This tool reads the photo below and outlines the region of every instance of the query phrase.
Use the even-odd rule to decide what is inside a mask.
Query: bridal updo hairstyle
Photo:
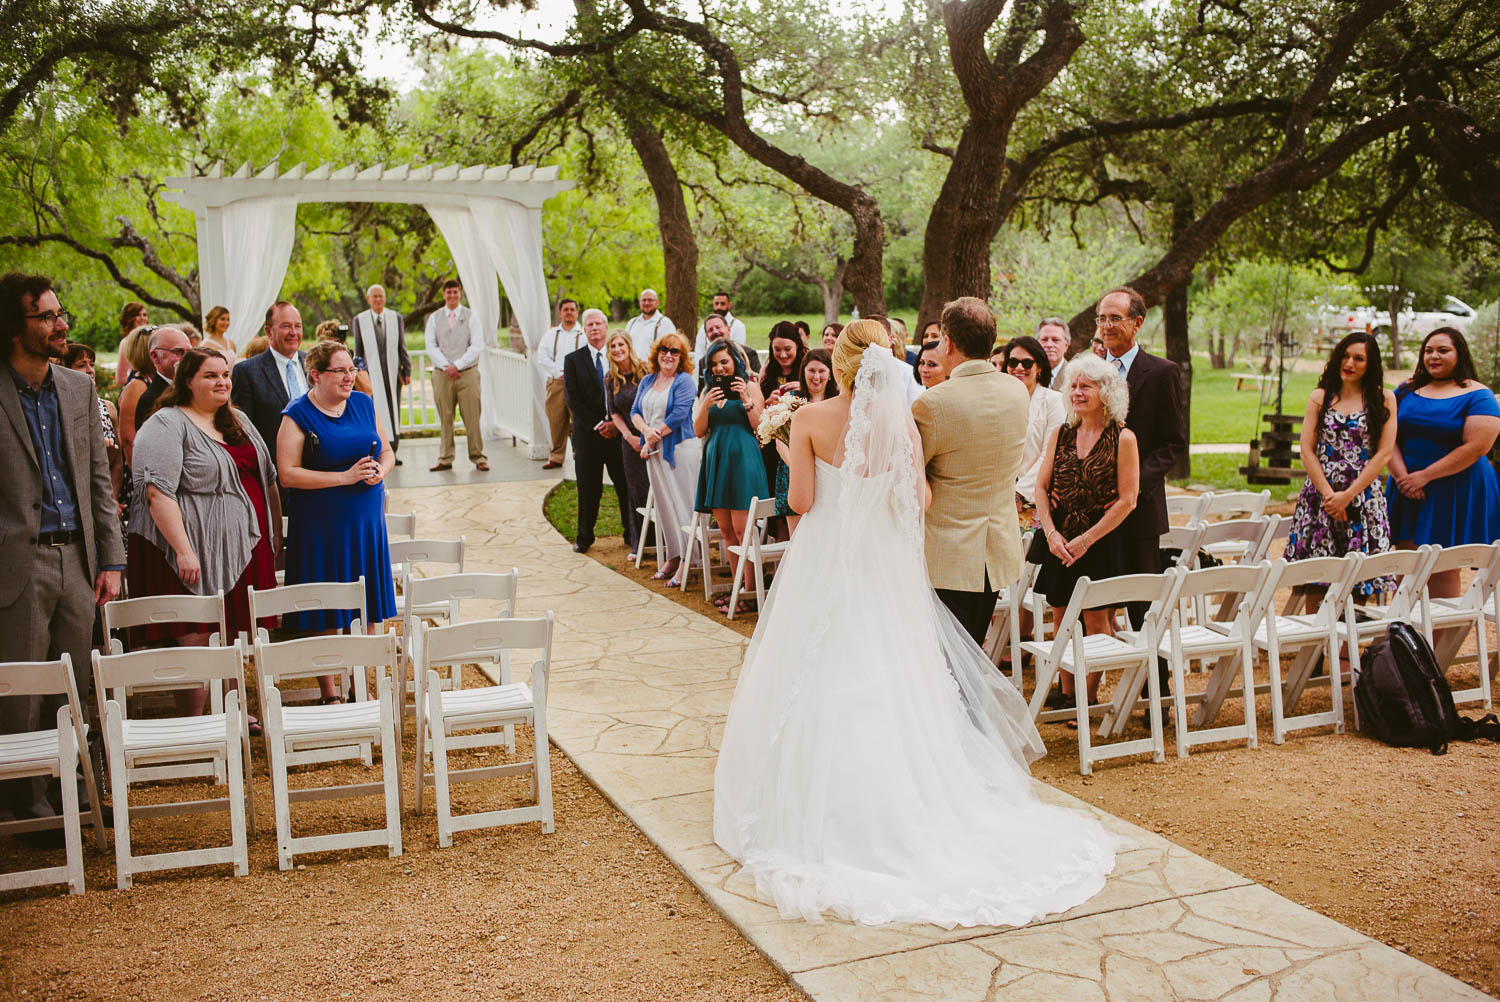
[[[882,324],[875,320],[862,319],[850,323],[840,332],[832,350],[832,358],[834,377],[844,392],[852,392],[865,349],[873,345],[890,348],[891,338]]]

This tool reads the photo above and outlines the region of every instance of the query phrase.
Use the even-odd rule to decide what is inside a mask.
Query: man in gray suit
[[[0,335],[6,362],[0,385],[0,535],[7,567],[0,579],[0,662],[48,660],[70,654],[80,696],[91,706],[91,649],[96,607],[118,596],[125,556],[94,384],[88,376],[50,363],[64,354],[70,319],[46,277],[13,273],[0,277]],[[40,729],[57,707],[35,696],[0,698],[0,734]],[[0,789],[0,811],[19,818],[54,814],[41,781],[12,780]]]

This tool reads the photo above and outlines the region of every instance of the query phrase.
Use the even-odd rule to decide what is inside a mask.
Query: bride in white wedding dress
[[[813,500],[779,569],[746,656],[723,735],[715,776],[714,839],[754,877],[758,893],[786,916],[820,922],[827,912],[861,924],[1018,925],[1073,907],[1098,893],[1112,869],[1119,840],[1086,814],[1041,803],[1031,790],[1028,764],[1046,752],[1021,696],[973,642],[927,584],[921,519],[928,498],[920,444],[905,398],[911,370],[899,362],[861,326],[853,342],[835,346],[835,374],[851,393],[802,409],[794,418],[792,497],[807,499],[806,453],[797,464],[795,450],[812,448]]]

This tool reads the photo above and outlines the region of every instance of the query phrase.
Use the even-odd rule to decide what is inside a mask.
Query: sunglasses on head
[[[1036,364],[1034,359],[1011,358],[1006,361],[1006,368],[1019,368],[1025,371],[1031,370]]]

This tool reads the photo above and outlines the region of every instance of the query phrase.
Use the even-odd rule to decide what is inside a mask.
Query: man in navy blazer
[[[628,506],[623,459],[617,430],[608,416],[604,383],[609,363],[603,352],[609,324],[601,310],[589,309],[582,315],[587,344],[565,356],[563,366],[564,395],[572,420],[572,439],[578,495],[576,552],[586,553],[594,541],[594,531],[603,488],[603,472],[606,468],[614,485],[623,525],[628,525]]]
[[[232,374],[231,402],[248,416],[273,456],[284,409],[290,401],[305,394],[309,385],[306,373],[305,354],[300,348],[303,330],[299,311],[288,301],[278,301],[267,311],[265,329],[270,346],[266,351],[235,365]]]

